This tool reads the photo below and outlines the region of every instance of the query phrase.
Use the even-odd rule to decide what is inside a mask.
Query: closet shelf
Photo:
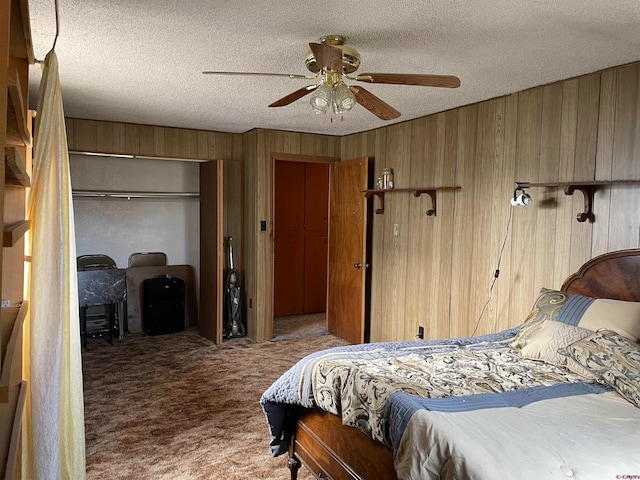
[[[23,220],[21,221],[4,225],[3,232],[3,247],[10,247],[14,246],[17,241],[24,235],[29,228],[30,224],[29,220]]]
[[[584,199],[584,210],[576,215],[577,222],[584,222],[588,220],[593,223],[595,219],[593,212],[593,207],[594,193],[597,188],[603,186],[628,185],[640,185],[640,180],[597,180],[595,181],[581,181],[536,183],[526,182],[516,182],[516,190],[520,190],[533,187],[563,187],[565,195],[572,195],[577,190],[582,192]]]
[[[30,179],[26,171],[23,160],[17,147],[5,147],[5,185],[24,187],[30,187]]]
[[[362,191],[367,199],[368,198],[374,195],[380,199],[380,208],[374,210],[376,214],[384,214],[384,204],[385,194],[390,193],[412,192],[414,197],[419,197],[423,194],[426,194],[430,196],[432,203],[432,208],[426,212],[426,216],[436,216],[437,211],[436,206],[436,193],[438,190],[443,191],[451,191],[461,189],[461,186],[441,186],[437,187],[419,187],[405,188],[383,189],[370,189]]]
[[[195,192],[143,192],[121,191],[108,191],[86,190],[72,190],[72,197],[101,198],[107,198],[130,199],[134,198],[139,199],[192,199],[199,198],[199,193]]]

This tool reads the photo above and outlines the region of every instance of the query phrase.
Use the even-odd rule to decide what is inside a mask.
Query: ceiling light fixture
[[[310,99],[310,103],[313,110],[316,114],[326,114],[331,105],[332,101],[333,94],[332,87],[327,84],[323,80],[315,90],[313,94]]]
[[[356,102],[355,97],[347,85],[343,83],[341,83],[333,88],[333,109],[336,114],[345,112],[351,110],[355,106]]]
[[[313,93],[310,99],[310,103],[313,110],[316,114],[325,114],[331,109],[332,113],[336,115],[340,115],[352,109],[356,104],[356,98],[349,88],[343,81],[341,74],[329,70],[325,70],[321,81]],[[330,120],[333,121],[333,115]],[[340,120],[343,121],[342,115]]]

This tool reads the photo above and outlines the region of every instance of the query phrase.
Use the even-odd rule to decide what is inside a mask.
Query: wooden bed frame
[[[319,409],[301,409],[297,421],[297,428],[289,450],[289,465],[292,480],[296,480],[298,470],[302,464],[306,467],[319,479],[348,480],[397,480],[391,449],[380,443],[373,440],[355,428],[343,426],[340,418]],[[585,263],[577,272],[566,279],[560,289],[565,292],[599,298],[605,298],[628,301],[640,301],[640,249],[630,249],[611,252],[594,258]]]

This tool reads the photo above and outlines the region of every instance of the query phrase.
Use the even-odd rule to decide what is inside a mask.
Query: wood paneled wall
[[[242,202],[243,180],[243,135],[202,130],[197,130],[101,121],[67,118],[66,122],[69,150],[73,152],[87,152],[109,154],[122,154],[164,158],[175,158],[191,160],[224,160],[224,235],[233,237],[235,268],[242,272],[242,230],[243,206]]]
[[[510,230],[500,264],[500,274],[476,333],[481,334],[521,324],[542,286],[559,288],[563,280],[589,258],[610,250],[640,247],[640,186],[599,187],[594,200],[595,223],[578,223],[574,217],[583,209],[582,193],[567,197],[560,188],[532,188],[533,205],[511,209],[509,202],[516,181],[541,182],[604,179],[640,179],[640,64],[636,63],[548,85],[368,132],[339,137],[257,129],[241,135],[204,131],[74,119],[67,119],[70,150],[166,157],[225,160],[225,234],[234,236],[235,257],[243,275],[248,335],[257,342],[271,339],[273,302],[272,213],[273,153],[351,158],[366,156],[373,158],[377,176],[384,167],[394,167],[396,187],[460,185],[462,190],[437,193],[438,211],[434,218],[425,215],[431,204],[428,196],[415,198],[409,194],[394,194],[386,197],[385,213],[373,218],[371,341],[412,339],[422,324],[427,339],[471,335],[487,300],[511,213]],[[266,221],[267,231],[260,231],[260,220]],[[392,235],[397,223],[400,235]]]
[[[246,295],[248,335],[256,341],[266,341],[272,339],[273,301],[273,221],[272,215],[273,183],[273,154],[285,154],[339,157],[341,137],[257,129],[244,134],[245,175],[244,192],[245,215],[244,232],[245,291]],[[260,231],[260,221],[266,221],[266,231]]]
[[[421,324],[427,338],[471,336],[487,300],[511,212],[511,224],[500,266],[500,274],[476,333],[482,334],[521,324],[542,287],[559,288],[564,278],[591,257],[611,250],[640,247],[640,186],[598,187],[594,202],[595,223],[578,223],[575,215],[584,209],[581,192],[566,197],[561,188],[530,188],[534,203],[527,207],[509,207],[515,181],[544,182],[579,180],[640,179],[640,64],[636,63],[532,89],[408,122],[342,138],[341,159],[365,156],[374,157],[377,176],[385,166],[394,168],[396,187],[458,185],[463,188],[455,192],[439,192],[437,217],[425,216],[431,200],[403,194],[387,195],[384,215],[373,215],[371,341],[412,340]],[[399,236],[393,236],[393,224],[399,225]]]

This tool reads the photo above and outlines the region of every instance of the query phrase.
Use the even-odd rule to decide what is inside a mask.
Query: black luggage
[[[185,322],[185,282],[181,279],[167,275],[144,280],[143,285],[143,324],[145,332],[150,335],[157,335],[173,333],[184,330]]]

